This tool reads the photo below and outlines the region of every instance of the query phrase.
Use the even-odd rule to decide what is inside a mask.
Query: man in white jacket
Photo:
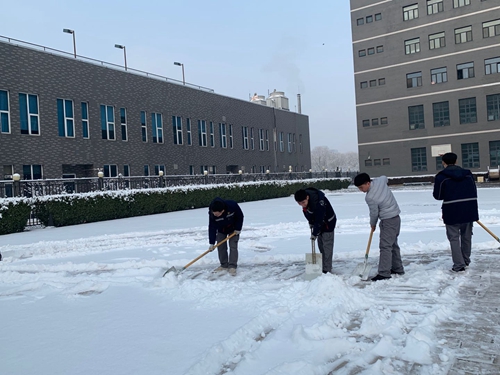
[[[380,251],[380,256],[378,270],[378,274],[370,280],[375,281],[390,279],[392,274],[404,275],[404,269],[401,258],[400,251],[397,241],[400,231],[401,220],[400,219],[400,210],[395,198],[387,184],[388,180],[386,176],[382,176],[371,180],[369,175],[365,173],[360,173],[354,178],[354,183],[360,191],[366,193],[365,200],[369,207],[370,215],[370,222],[371,230],[375,232],[377,222],[380,218],[380,241],[379,245]]]

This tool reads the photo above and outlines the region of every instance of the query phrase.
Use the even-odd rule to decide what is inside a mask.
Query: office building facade
[[[355,78],[358,142],[360,169],[372,175],[407,176],[435,174],[442,168],[440,155],[450,150],[458,155],[458,164],[475,172],[485,172],[489,167],[497,169],[500,162],[500,2],[491,0],[420,0],[392,1],[351,0],[351,16]]]
[[[225,96],[210,91],[192,87],[133,70],[107,66],[103,63],[30,45],[26,46],[10,40],[0,40],[0,155],[1,179],[7,179],[17,172],[24,179],[88,177],[97,176],[98,171],[103,171],[105,176],[140,176],[157,175],[162,171],[167,175],[208,174],[281,172],[296,171],[309,171],[311,163],[308,116]]]

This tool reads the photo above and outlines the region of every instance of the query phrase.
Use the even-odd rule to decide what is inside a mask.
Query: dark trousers
[[[473,229],[473,222],[465,223],[450,225],[446,225],[446,231],[447,237],[450,243],[453,263],[452,269],[456,271],[462,269],[470,264],[471,248]]]
[[[397,242],[400,230],[401,221],[399,215],[389,219],[380,220],[380,240],[379,245],[380,251],[380,255],[378,271],[379,275],[388,277],[391,276],[391,271],[399,273],[405,272],[403,266],[400,253],[400,248]]]
[[[225,268],[237,268],[238,256],[238,247],[239,235],[235,235],[227,241],[219,246],[218,249],[219,260],[222,267]],[[221,233],[217,233],[216,239],[218,243],[226,238],[228,235]],[[229,241],[229,249],[230,247],[229,256],[227,250],[228,246]]]
[[[334,231],[330,232],[325,232],[321,233],[318,237],[318,246],[319,250],[322,255],[322,269],[323,273],[332,272],[333,246],[334,248]]]

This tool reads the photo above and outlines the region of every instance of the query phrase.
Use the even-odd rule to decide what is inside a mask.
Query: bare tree
[[[354,152],[340,153],[325,146],[316,146],[311,153],[311,162],[313,171],[321,171],[326,170],[333,171],[355,171],[359,170],[358,154]]]

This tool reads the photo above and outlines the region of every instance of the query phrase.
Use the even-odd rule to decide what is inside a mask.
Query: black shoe
[[[378,275],[374,276],[376,277],[371,278],[371,281],[375,281],[384,280],[391,279],[391,276],[387,276],[389,277],[383,276],[378,274]]]
[[[0,252],[0,262],[2,260],[2,256]]]
[[[463,268],[457,269],[459,270],[451,269],[451,272],[457,273],[459,272],[463,272],[465,271],[465,267],[461,267]]]
[[[398,272],[391,270],[391,274],[400,275],[404,275],[405,273],[404,271],[400,272]]]

